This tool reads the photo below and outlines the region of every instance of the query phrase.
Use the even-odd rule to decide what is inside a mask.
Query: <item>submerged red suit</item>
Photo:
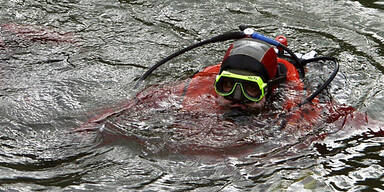
[[[245,151],[254,150],[254,146],[267,142],[280,142],[295,143],[300,137],[311,141],[334,131],[332,125],[324,129],[324,123],[331,124],[337,121],[337,128],[342,128],[345,118],[355,109],[348,107],[344,107],[328,103],[321,103],[315,99],[312,103],[297,107],[305,97],[304,87],[294,66],[286,60],[278,59],[278,62],[286,67],[286,80],[284,89],[286,93],[283,98],[275,101],[271,99],[264,109],[258,112],[233,109],[223,104],[224,98],[216,94],[213,84],[220,68],[220,64],[208,67],[196,74],[191,78],[180,83],[152,86],[140,92],[137,96],[118,109],[108,111],[96,118],[90,120],[84,127],[96,126],[119,133],[140,144],[147,150],[153,152],[166,151],[199,154],[203,153],[216,154],[241,153]],[[283,89],[278,89],[276,93]]]
[[[195,74],[192,78],[181,84],[175,86],[175,94],[183,97],[182,105],[185,110],[195,111],[202,110],[208,112],[207,109],[216,110],[221,110],[222,106],[220,102],[223,98],[215,93],[213,83],[220,70],[221,64],[216,65],[207,67],[203,70]],[[289,110],[296,106],[301,102],[302,98],[303,83],[301,82],[299,74],[294,65],[288,61],[284,59],[278,58],[277,62],[285,68],[284,73],[285,79],[285,83],[290,89],[298,91],[295,97],[291,97],[284,101],[283,106],[284,110]],[[308,119],[316,117],[321,112],[314,110],[310,112],[308,111],[302,116]],[[313,103],[318,103],[318,101],[314,99]],[[214,110],[209,112],[215,112]]]

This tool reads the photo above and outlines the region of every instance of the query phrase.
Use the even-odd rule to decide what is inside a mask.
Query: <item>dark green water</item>
[[[341,131],[318,142],[314,142],[305,147],[286,145],[284,140],[267,141],[249,155],[217,157],[201,155],[187,155],[176,153],[156,153],[164,144],[157,133],[145,127],[161,129],[168,126],[169,114],[147,111],[148,122],[134,122],[129,125],[140,128],[141,134],[156,140],[145,150],[132,139],[129,134],[106,129],[101,135],[99,127],[79,130],[87,121],[125,102],[137,93],[132,88],[142,73],[160,59],[183,47],[229,30],[236,30],[239,24],[250,24],[259,32],[271,37],[283,34],[288,38],[290,48],[300,54],[314,50],[321,55],[332,55],[340,60],[340,72],[326,93],[336,102],[357,108],[358,114],[368,114],[371,122],[383,120],[384,116],[384,76],[384,2],[380,1],[277,1],[240,1],[218,0],[177,2],[173,1],[146,1],[114,0],[80,1],[74,0],[62,1],[2,0],[0,7],[0,191],[384,191],[384,142],[382,133],[376,131],[383,127],[374,122],[364,126],[350,124]],[[230,42],[202,47],[182,56],[163,66],[151,76],[145,85],[186,79],[196,71],[220,61]]]

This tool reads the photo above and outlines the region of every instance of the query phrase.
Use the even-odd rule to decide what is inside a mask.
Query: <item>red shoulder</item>
[[[286,100],[284,107],[286,109],[290,109],[297,105],[297,104],[301,102],[303,96],[301,92],[304,88],[303,89],[304,86],[300,79],[299,73],[294,65],[288,61],[284,59],[278,58],[278,63],[280,63],[284,65],[287,71],[286,70],[286,75],[287,85],[292,89],[300,91],[298,92],[299,94]]]
[[[278,58],[278,63],[280,63],[284,65],[285,66],[287,70],[286,79],[289,81],[300,81],[300,77],[298,72],[296,68],[293,64],[286,60],[281,58]]]
[[[219,64],[211,66],[206,67],[205,69],[200,72],[197,73],[192,77],[195,78],[199,76],[206,76],[217,75],[219,73],[221,65],[221,63],[219,63]]]
[[[211,66],[206,67],[205,69],[200,72],[197,73],[193,76],[188,85],[186,95],[188,97],[196,97],[200,95],[207,94],[211,94],[215,95],[214,89],[213,88],[213,84],[217,74],[218,74],[220,69],[221,63],[219,63],[219,64]]]

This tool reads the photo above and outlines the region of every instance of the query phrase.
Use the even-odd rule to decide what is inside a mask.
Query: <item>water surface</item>
[[[180,2],[143,0],[51,1],[8,0],[0,2],[0,129],[0,189],[7,191],[178,191],[383,191],[383,143],[380,121],[384,117],[383,68],[384,42],[384,6],[382,1],[305,1],[239,1],[217,0]],[[122,127],[111,129],[103,126],[105,121],[116,125],[116,115],[105,119],[103,115],[127,106],[138,91],[133,89],[135,82],[146,69],[162,58],[183,47],[226,31],[235,30],[241,24],[251,24],[257,31],[270,37],[284,34],[288,39],[290,48],[301,54],[314,50],[320,55],[332,55],[340,60],[340,72],[325,94],[327,98],[341,105],[356,108],[356,113],[343,129],[313,142],[306,140],[306,135],[287,141],[282,136],[271,140],[263,140],[262,146],[254,142],[271,137],[250,137],[251,152],[234,154],[224,150],[214,155],[200,155],[184,153],[180,142],[167,140],[180,138],[167,128],[172,127],[172,115],[180,118],[180,113],[172,114],[178,107],[170,99],[161,111],[143,111],[139,116],[148,120],[139,122],[131,113],[118,117],[125,119]],[[148,86],[186,80],[195,72],[220,61],[230,42],[204,46],[186,54],[159,68],[144,84],[141,89]],[[314,67],[308,76],[308,81],[315,83],[316,73],[323,69]],[[199,118],[210,120],[210,116],[198,116],[194,119],[188,114],[186,120],[197,123]],[[336,124],[324,124],[321,130],[339,130]],[[88,123],[96,119],[103,119],[97,126]],[[144,135],[148,142],[145,146],[140,143]]]

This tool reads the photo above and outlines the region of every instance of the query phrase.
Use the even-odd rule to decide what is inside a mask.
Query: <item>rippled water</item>
[[[6,0],[0,2],[0,129],[0,190],[11,191],[184,191],[383,191],[384,157],[382,124],[384,103],[383,80],[384,66],[384,2],[380,1],[281,1],[237,1],[217,0],[178,2],[172,1],[107,1],[103,0],[93,1],[54,1]],[[329,124],[320,122],[313,130],[327,131],[326,137],[315,131],[294,135],[293,139],[275,132],[270,132],[274,137],[262,137],[254,133],[246,135],[252,127],[240,126],[238,134],[232,135],[224,130],[207,142],[191,135],[183,137],[174,131],[175,122],[191,129],[195,128],[208,121],[210,125],[220,122],[226,127],[225,122],[211,119],[218,117],[200,113],[180,113],[175,97],[168,98],[155,110],[144,110],[154,106],[137,105],[131,100],[137,93],[133,86],[142,73],[160,59],[183,47],[229,30],[236,30],[239,24],[250,24],[259,32],[271,37],[283,34],[288,38],[289,47],[300,54],[315,50],[320,55],[332,55],[340,60],[340,72],[325,95],[346,110],[350,106],[356,108],[355,112],[345,120],[343,130],[338,123]],[[186,80],[195,72],[220,61],[230,42],[205,46],[179,57],[163,66],[153,74],[141,89],[150,85]],[[320,68],[314,68],[307,77],[308,81],[315,83],[319,77]],[[234,137],[241,138],[241,147],[230,142]],[[151,101],[158,104],[155,96]],[[192,148],[197,153],[188,153]]]

